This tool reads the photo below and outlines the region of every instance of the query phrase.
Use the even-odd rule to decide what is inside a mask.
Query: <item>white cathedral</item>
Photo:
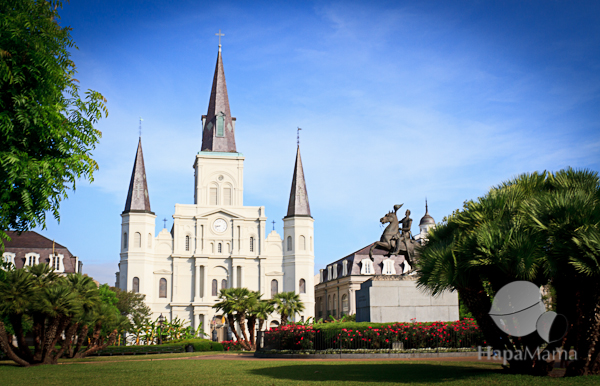
[[[171,320],[177,317],[190,322],[190,326],[197,328],[201,323],[205,333],[209,333],[209,324],[217,314],[212,307],[216,302],[221,288],[244,287],[261,293],[263,299],[269,299],[279,292],[292,291],[298,293],[306,311],[296,316],[296,321],[314,316],[314,221],[311,216],[299,148],[297,152],[287,214],[284,218],[284,239],[275,230],[266,235],[266,215],[264,206],[243,206],[243,178],[244,156],[237,151],[235,140],[235,118],[231,116],[221,53],[220,44],[207,114],[202,117],[202,145],[193,162],[195,184],[194,204],[175,204],[174,222],[170,233],[166,228],[155,236],[155,215],[151,210],[140,137],[121,225],[121,246],[119,270],[116,274],[116,286],[123,290],[143,293],[155,319],[161,314]],[[267,326],[276,324],[277,314],[267,321]]]

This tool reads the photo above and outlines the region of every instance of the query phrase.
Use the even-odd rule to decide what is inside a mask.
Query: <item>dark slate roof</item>
[[[293,178],[289,201],[287,215],[286,217],[299,216],[311,216],[310,208],[304,175],[299,147],[298,145],[296,161],[294,168]]]
[[[140,137],[137,150],[130,182],[124,213],[131,212],[141,212],[152,213],[150,205],[148,190],[141,142],[141,137]]]
[[[338,265],[338,276],[336,280],[343,277],[342,275],[343,271],[343,261],[348,261],[348,275],[361,275],[361,261],[366,258],[369,258],[369,250],[373,244],[369,244],[369,245],[326,266],[331,266]],[[383,260],[387,259],[386,254],[388,252],[380,249],[373,249],[373,263],[374,273],[365,276],[382,275]],[[405,261],[404,256],[398,256],[394,255],[390,257],[394,262],[394,265],[397,273],[402,271],[401,264]],[[327,268],[325,268],[326,273],[327,275]]]
[[[11,241],[4,241],[5,246],[6,250],[18,248],[20,249],[41,248],[53,248],[53,241],[41,235],[34,231],[23,231],[20,235],[15,231],[6,231],[6,233],[11,239]],[[66,247],[54,242],[54,247],[57,248],[66,249]]]
[[[5,252],[15,253],[15,268],[24,268],[27,253],[36,253],[40,255],[39,263],[44,263],[49,264],[50,260],[49,256],[54,252],[64,256],[63,262],[66,273],[72,273],[77,271],[76,259],[66,247],[58,243],[54,243],[53,249],[53,241],[41,235],[34,231],[28,231],[22,232],[19,236],[18,232],[12,231],[6,231],[7,235],[11,238],[11,241],[5,241]]]
[[[220,46],[219,48],[217,60],[207,114],[206,119],[204,124],[201,151],[228,152],[236,152],[235,135],[233,122],[236,119],[231,117],[229,102],[224,71]],[[224,119],[224,131],[223,136],[217,136],[217,118],[220,114]]]

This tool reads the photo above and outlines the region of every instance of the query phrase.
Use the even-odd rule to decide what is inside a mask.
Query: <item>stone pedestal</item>
[[[357,322],[375,322],[379,323],[410,322],[414,319],[418,322],[451,321],[459,320],[458,292],[446,292],[434,297],[416,288],[416,276],[386,275],[377,275],[361,284],[361,289],[356,292],[357,304],[357,311],[356,318]]]

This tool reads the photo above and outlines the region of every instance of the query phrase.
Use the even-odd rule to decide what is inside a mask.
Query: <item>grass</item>
[[[226,385],[230,384],[263,385],[311,385],[323,383],[330,385],[414,384],[427,385],[447,384],[452,385],[530,385],[534,386],[571,385],[598,385],[599,377],[583,377],[564,379],[503,374],[498,363],[485,362],[387,361],[283,361],[261,360],[153,360],[158,359],[180,358],[184,356],[215,355],[215,353],[188,353],[184,354],[173,354],[153,355],[151,361],[139,356],[114,358],[89,358],[93,363],[74,363],[70,365],[42,366],[23,368],[0,363],[0,382],[3,386],[31,384],[54,385],[77,384],[110,386],[125,385]],[[107,362],[112,359],[119,362]]]

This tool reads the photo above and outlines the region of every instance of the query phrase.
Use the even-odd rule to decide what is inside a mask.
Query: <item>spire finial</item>
[[[166,224],[167,220],[165,217],[163,220],[164,224],[164,228],[166,229]]]
[[[297,147],[299,147],[299,131],[302,130],[299,126],[297,129]]]
[[[222,35],[220,28],[219,31],[217,34],[214,34],[219,37],[219,52],[221,52],[221,37],[225,35],[223,33]]]
[[[143,120],[141,116],[139,119],[139,136],[141,139],[142,127],[142,122]]]
[[[275,221],[272,221],[273,226],[273,230],[274,232]]]
[[[427,197],[425,197],[425,214],[429,213],[429,208],[427,206]]]

